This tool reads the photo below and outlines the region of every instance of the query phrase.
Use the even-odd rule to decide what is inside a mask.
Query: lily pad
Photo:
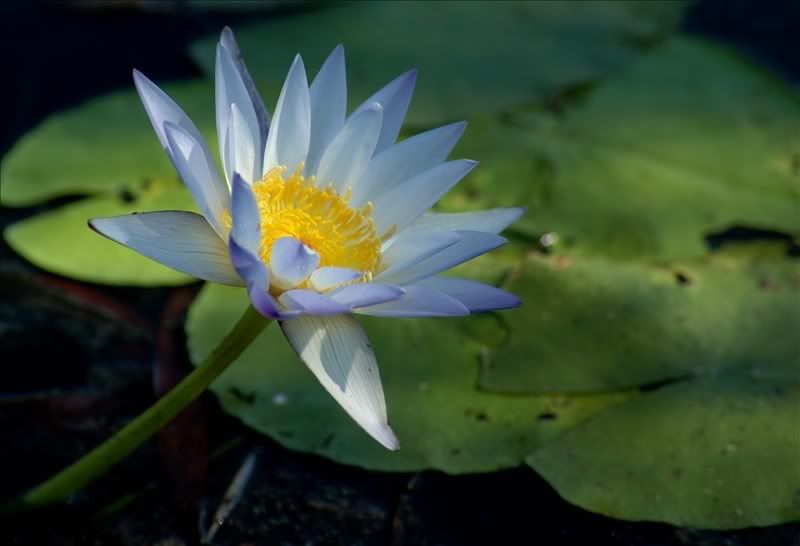
[[[569,501],[589,510],[617,518],[668,522],[680,526],[720,529],[770,525],[800,519],[800,435],[797,428],[800,415],[800,385],[787,385],[755,381],[740,377],[716,377],[669,386],[611,409],[582,424],[534,452],[528,459],[529,464],[541,474]]]
[[[590,392],[628,388],[669,380],[735,370],[753,377],[800,380],[800,346],[794,331],[800,320],[800,269],[794,260],[756,258],[740,252],[713,255],[704,259],[655,264],[582,257],[530,257],[508,288],[527,304],[501,317],[511,333],[507,345],[488,351],[479,383],[486,390],[515,393]]]
[[[33,264],[51,272],[86,281],[116,285],[137,285],[144,286],[185,284],[196,279],[177,272],[103,237],[88,227],[87,222],[90,218],[159,210],[196,210],[191,195],[179,182],[154,180],[127,197],[101,196],[84,199],[15,223],[4,231],[4,237],[10,247]]]
[[[175,171],[158,141],[131,80],[130,89],[90,100],[78,107],[52,116],[19,140],[3,159],[0,172],[3,181],[0,202],[5,206],[27,206],[65,195],[117,195],[123,192],[136,192],[147,180],[176,178]],[[216,150],[213,91],[213,81],[198,81],[189,83],[167,84],[162,87],[190,116],[207,139],[212,150]]]
[[[704,236],[738,225],[800,235],[800,186],[798,180],[797,128],[800,124],[800,101],[794,92],[729,52],[695,39],[676,37],[638,60],[624,72],[604,81],[563,112],[562,118],[521,112],[500,120],[492,118],[475,119],[454,154],[481,160],[481,167],[445,198],[441,207],[454,210],[526,203],[530,211],[514,228],[532,237],[552,232],[558,238],[554,248],[562,253],[630,258],[650,257],[667,258],[699,256],[707,252]]]
[[[342,4],[236,29],[238,41],[253,77],[270,99],[276,98],[291,60],[299,50],[314,75],[326,56],[344,37],[347,54],[349,96],[360,102],[402,71],[417,66],[421,73],[409,116],[411,123],[428,125],[458,118],[472,117],[476,112],[494,112],[522,102],[541,100],[568,87],[606,75],[634,58],[644,48],[676,28],[687,2],[649,2],[645,7],[631,2],[588,2],[578,10],[564,2],[441,2],[429,3],[359,2]],[[195,43],[190,52],[208,75],[213,75],[216,35]],[[502,33],[502,38],[481,39],[486,34]]]
[[[243,422],[291,448],[325,455],[339,462],[388,471],[411,471],[434,468],[453,473],[488,471],[518,465],[528,452],[594,413],[628,398],[630,394],[579,396],[529,396],[511,397],[480,392],[475,388],[478,358],[483,343],[499,342],[488,338],[476,342],[453,326],[453,321],[440,319],[369,319],[362,321],[377,354],[391,422],[402,443],[400,452],[389,452],[370,439],[333,401],[293,352],[276,326],[263,333],[211,387],[227,412],[239,417]],[[199,362],[216,346],[248,305],[244,290],[216,285],[206,285],[190,309],[187,325],[188,345],[193,362]],[[493,320],[489,317],[474,317],[477,321]],[[481,322],[474,323],[473,328],[480,331]]]

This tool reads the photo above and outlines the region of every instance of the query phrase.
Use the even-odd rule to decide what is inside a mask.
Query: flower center
[[[351,268],[369,274],[376,273],[380,266],[382,238],[376,235],[372,216],[372,204],[368,203],[359,209],[352,209],[348,203],[350,192],[341,197],[329,186],[323,189],[315,187],[313,177],[306,178],[302,176],[302,164],[287,178],[285,167],[276,167],[267,172],[261,181],[254,183],[252,187],[260,213],[261,233],[260,257],[265,263],[269,263],[274,241],[284,237],[291,237],[297,239],[320,255],[319,267],[332,266]]]

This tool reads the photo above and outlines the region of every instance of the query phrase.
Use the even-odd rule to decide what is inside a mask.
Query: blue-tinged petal
[[[309,92],[305,69],[302,59],[297,55],[290,69],[281,91],[266,144],[262,174],[277,166],[286,166],[291,173],[300,163],[305,161],[309,147],[311,118]]]
[[[409,233],[405,231],[387,243],[387,247],[382,252],[382,263],[386,266],[380,275],[387,275],[415,264],[459,242],[461,238],[457,233],[444,231],[429,233]]]
[[[317,269],[320,259],[319,254],[298,240],[291,237],[282,237],[274,242],[271,250],[270,261],[271,281],[272,285],[282,290],[287,290],[296,287],[302,283]]]
[[[340,285],[354,281],[364,276],[363,272],[349,268],[339,267],[332,267],[320,267],[310,276],[309,280],[313,288],[318,291],[322,292],[333,289]]]
[[[281,322],[281,327],[291,345],[309,369],[325,388],[341,406],[365,431],[382,445],[391,450],[397,450],[400,444],[388,423],[384,396],[374,352],[363,329],[351,316],[344,315],[333,317],[305,316]]]
[[[226,183],[220,177],[205,145],[181,127],[170,122],[165,122],[163,127],[166,135],[172,161],[198,206],[208,222],[221,238],[227,238],[227,229],[223,221],[223,216],[230,204],[230,191]]]
[[[269,287],[269,273],[264,263],[255,253],[251,252],[237,241],[233,234],[229,239],[228,245],[231,263],[245,285],[250,289],[254,287],[261,291],[266,291]]]
[[[415,220],[432,206],[448,191],[476,166],[476,162],[468,160],[457,160],[441,164],[417,176],[398,185],[375,200],[373,216],[375,220],[376,231],[381,234],[395,225],[398,232]]]
[[[257,164],[261,169],[261,157],[265,144],[261,137],[258,117],[250,93],[236,62],[228,49],[220,42],[216,50],[215,85],[217,132],[225,175],[230,183],[234,172],[240,172],[251,183],[256,175],[253,165]],[[230,158],[224,144],[229,141],[235,141],[239,146],[246,145],[251,148],[252,159],[246,169],[240,164],[235,166],[229,161],[236,158],[236,153]],[[231,113],[232,106],[238,111],[237,124],[232,124]]]
[[[378,102],[384,110],[381,132],[375,151],[377,153],[387,148],[395,143],[407,111],[416,80],[417,70],[411,70],[396,78],[369,98],[355,110],[354,115],[369,107],[371,103]]]
[[[406,228],[405,232],[465,231],[479,231],[497,234],[519,219],[526,212],[526,207],[515,207],[513,208],[499,208],[466,212],[448,213],[426,213]]]
[[[229,27],[225,27],[221,34],[220,43],[227,51],[230,55],[246,88],[256,115],[259,132],[258,142],[262,145],[266,142],[270,123],[269,115],[267,110],[264,105],[256,86],[244,62],[239,48],[232,31]]]
[[[288,311],[298,311],[305,315],[337,315],[351,312],[350,308],[326,296],[313,291],[301,289],[287,290],[278,297],[280,302]]]
[[[231,214],[232,225],[231,236],[235,238],[238,244],[254,255],[258,255],[259,247],[261,238],[260,215],[255,197],[249,184],[235,172],[232,181]]]
[[[355,309],[384,303],[396,300],[403,296],[405,292],[402,288],[395,286],[379,283],[371,282],[369,283],[357,284],[344,287],[335,291],[330,294],[331,299],[351,309]]]
[[[420,281],[416,285],[440,291],[459,301],[467,307],[471,313],[514,308],[521,304],[521,300],[511,293],[493,286],[470,280],[458,278],[435,276]]]
[[[373,201],[383,193],[429,169],[441,164],[447,157],[465,129],[467,122],[458,122],[422,133],[409,138],[392,146],[373,157],[364,173],[353,187],[353,194],[350,202],[351,206],[358,207],[369,201]]]
[[[498,235],[482,232],[458,231],[461,241],[417,263],[390,273],[377,275],[375,279],[379,281],[404,286],[453,267],[507,243],[506,239]]]
[[[253,285],[248,288],[248,295],[252,305],[259,313],[268,318],[278,320],[287,318],[287,314],[280,310],[277,301],[264,289]]]
[[[334,138],[325,150],[316,173],[316,183],[320,188],[331,184],[338,193],[342,194],[360,178],[366,168],[373,154],[380,131],[382,116],[382,108],[380,104],[375,103],[349,118],[342,129]]]
[[[314,175],[324,152],[328,145],[344,126],[346,114],[347,98],[346,78],[344,48],[340,44],[333,51],[326,60],[312,83],[310,87],[311,129],[309,150],[305,166],[305,177]]]
[[[246,123],[236,104],[232,104],[230,108],[229,121],[229,126],[224,143],[225,153],[223,160],[226,166],[225,171],[227,179],[231,183],[235,173],[239,173],[246,180],[251,182],[259,177],[255,170],[260,170],[261,162],[257,158],[256,146],[253,141],[250,132],[246,127]]]
[[[101,234],[173,269],[201,279],[228,285],[241,286],[242,282],[231,264],[226,246],[202,216],[191,212],[171,211],[143,213],[115,217],[91,219],[89,223],[92,228]]]
[[[461,316],[469,314],[469,309],[459,301],[439,291],[420,286],[404,286],[405,294],[400,298],[390,302],[357,309],[356,313],[374,316],[391,317],[428,317]]]

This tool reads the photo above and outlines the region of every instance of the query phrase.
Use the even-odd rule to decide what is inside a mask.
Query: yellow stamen
[[[382,239],[376,235],[372,214],[372,204],[368,203],[359,209],[351,208],[347,201],[350,195],[349,190],[343,197],[336,193],[330,184],[324,189],[315,187],[313,178],[303,178],[301,165],[287,178],[285,167],[276,167],[267,172],[261,181],[254,183],[252,187],[259,208],[261,223],[261,234],[260,257],[268,264],[274,241],[283,237],[293,237],[320,254],[320,266],[334,266],[350,268],[365,272],[365,278],[369,278],[380,268],[380,250]]]

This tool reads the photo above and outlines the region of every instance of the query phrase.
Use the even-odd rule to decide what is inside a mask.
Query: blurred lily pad
[[[301,52],[313,75],[329,52],[346,36],[349,97],[362,101],[402,71],[414,67],[420,68],[420,78],[408,118],[411,123],[427,125],[458,118],[471,117],[478,112],[494,112],[522,102],[538,101],[567,87],[595,79],[621,67],[646,47],[676,28],[687,2],[648,2],[644,7],[634,2],[589,2],[577,10],[567,2],[439,2],[427,3],[361,2],[345,3],[236,29],[237,39],[254,78],[270,99],[276,98],[294,54]],[[195,43],[190,52],[208,75],[213,75],[216,35]],[[486,32],[502,32],[502,38],[481,39]]]
[[[78,107],[52,116],[19,140],[3,159],[0,172],[3,181],[0,202],[5,206],[27,206],[65,195],[117,195],[123,192],[136,192],[149,179],[173,179],[177,176],[157,138],[131,81],[130,89],[93,99]],[[163,89],[187,112],[207,139],[212,150],[216,150],[213,90],[214,86],[212,81],[195,82],[163,85]]]
[[[409,471],[434,468],[453,473],[488,471],[518,465],[528,452],[597,411],[628,398],[630,394],[578,396],[529,396],[511,397],[480,392],[475,387],[481,343],[501,342],[488,336],[478,342],[463,334],[450,320],[370,319],[362,321],[378,356],[391,422],[402,443],[400,452],[388,452],[358,428],[321,387],[296,356],[277,327],[268,328],[212,386],[225,410],[255,429],[269,435],[290,448],[322,454],[340,462],[378,470]],[[188,345],[193,362],[200,362],[224,336],[249,303],[243,289],[206,284],[190,310],[187,325]],[[473,317],[476,321],[493,320],[489,317]],[[474,323],[475,330],[481,329],[481,323]]]
[[[196,210],[192,198],[188,191],[175,180],[171,181],[153,180],[136,189],[135,193],[127,194],[125,198],[118,196],[106,196],[90,197],[32,217],[14,224],[5,230],[4,237],[12,249],[32,263],[51,272],[86,281],[116,285],[138,285],[142,286],[183,284],[195,280],[187,275],[177,272],[101,236],[88,227],[87,222],[91,218],[157,210]]]
[[[797,169],[800,104],[797,94],[732,54],[693,38],[674,38],[642,58],[625,71],[584,94],[559,117],[520,112],[502,119],[484,118],[472,122],[455,154],[481,160],[481,167],[445,198],[441,207],[454,210],[526,203],[530,210],[515,227],[531,237],[549,233],[557,252],[575,254],[598,254],[623,258],[648,256],[664,258],[699,256],[706,252],[704,236],[738,225],[781,232],[791,235],[800,235],[800,188]]]
[[[800,415],[800,386],[754,381],[741,377],[716,377],[672,385],[604,412],[535,451],[527,461],[569,501],[587,509],[617,518],[658,521],[689,527],[727,529],[770,525],[800,519],[800,435],[797,428]]]
[[[490,350],[482,371],[480,385],[489,391],[514,393],[591,392],[647,385],[671,379],[712,374],[734,370],[753,377],[800,381],[800,345],[794,332],[800,321],[800,268],[795,260],[766,260],[734,252],[698,259],[654,265],[597,258],[554,256],[529,258],[508,288],[526,303],[521,309],[501,316],[511,333],[509,344]]]

